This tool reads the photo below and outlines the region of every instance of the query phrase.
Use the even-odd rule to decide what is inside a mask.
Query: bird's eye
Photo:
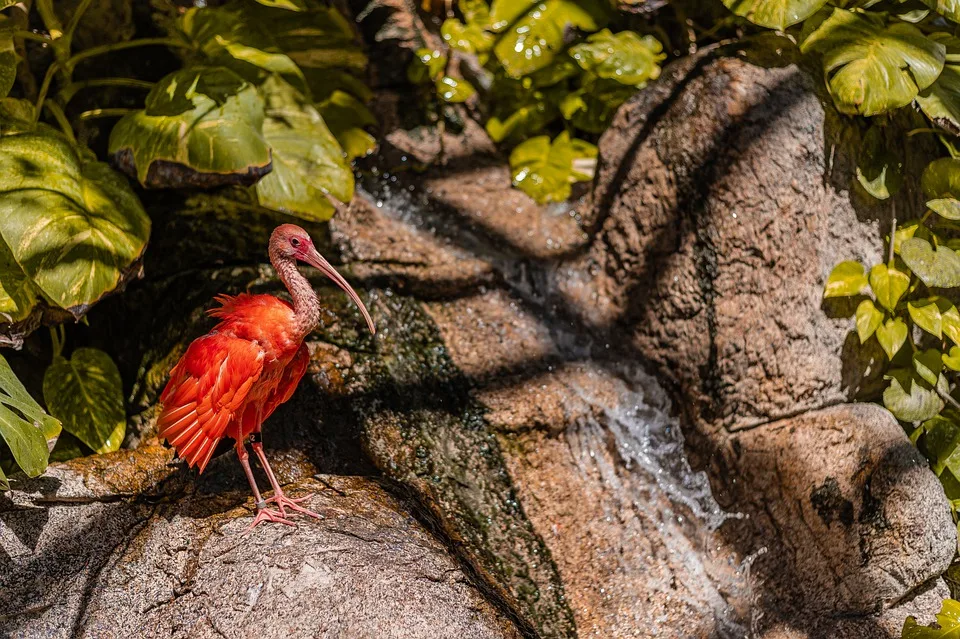
[[[300,240],[296,238],[292,238],[290,242],[293,247],[299,247],[300,243]]]

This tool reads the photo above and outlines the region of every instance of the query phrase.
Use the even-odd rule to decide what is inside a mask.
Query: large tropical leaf
[[[956,22],[960,22],[960,0],[922,0],[926,5],[938,13]]]
[[[316,106],[325,123],[337,140],[349,160],[368,155],[376,148],[376,139],[366,131],[364,127],[377,125],[376,119],[367,107],[355,97],[346,92],[337,90],[332,93],[328,98]]]
[[[16,70],[19,59],[14,48],[13,35],[12,27],[4,20],[0,25],[0,99],[8,95],[14,84],[16,76]]]
[[[920,92],[934,83],[944,67],[946,49],[944,45],[927,37],[914,26],[898,20],[888,23],[882,15],[858,13],[836,8],[831,14],[808,33],[801,44],[801,51],[820,54],[830,90],[838,109],[844,113],[870,116],[889,111],[909,104]]]
[[[946,63],[941,73],[935,82],[919,94],[916,99],[918,104],[922,110],[932,121],[955,134],[960,135],[960,38],[944,33],[934,33],[927,37],[932,40],[943,45],[946,50]]]
[[[632,31],[628,31],[612,34],[608,28],[589,36],[585,42],[571,48],[570,54],[584,70],[589,71],[602,78],[614,80],[625,85],[643,86],[648,80],[656,79],[660,74],[659,62],[666,58],[661,43],[651,36],[641,37]]]
[[[256,192],[261,205],[309,220],[322,221],[330,218],[335,210],[327,195],[346,203],[353,197],[354,177],[343,151],[317,111],[297,89],[274,76],[262,86],[266,99],[266,119],[263,126],[264,136],[273,152],[273,171],[256,185]]]
[[[508,30],[500,36],[493,49],[494,53],[510,76],[517,78],[545,68],[564,47],[565,34],[571,29],[578,29],[589,32],[597,31],[606,25],[610,17],[607,3],[602,0],[544,0],[524,10],[524,3],[516,1],[510,11],[506,11],[506,2],[495,2],[490,16],[495,26],[505,23],[510,25]]]
[[[116,451],[122,442],[126,425],[121,378],[119,371],[110,357],[102,351],[91,348],[80,348],[75,350],[69,360],[58,355],[44,374],[43,385],[44,400],[50,413],[61,421],[63,428],[97,453]]]
[[[827,0],[723,0],[724,5],[736,14],[745,18],[758,25],[773,29],[783,30],[792,25],[800,22],[811,16],[825,4]]]
[[[54,418],[46,414],[43,410],[30,396],[16,377],[6,360],[0,355],[0,436],[5,441],[18,465],[28,476],[33,477],[43,472],[47,465],[50,450],[55,443],[61,429],[60,423]],[[0,486],[8,488],[5,477],[0,477]]]
[[[60,134],[43,129],[0,137],[0,236],[9,250],[9,256],[0,255],[0,262],[12,258],[32,284],[25,283],[8,262],[3,269],[12,279],[4,281],[4,289],[21,314],[32,301],[35,290],[39,290],[47,300],[79,318],[94,303],[117,286],[143,251],[149,235],[150,222],[139,201],[124,178],[86,152],[81,152]]]
[[[109,139],[109,150],[121,168],[147,188],[174,188],[188,186],[210,187],[228,184],[252,184],[271,170],[270,150],[262,135],[264,114],[263,103],[255,87],[230,70],[222,67],[200,67],[180,70],[163,78],[147,95],[145,109],[126,115],[115,126]]]

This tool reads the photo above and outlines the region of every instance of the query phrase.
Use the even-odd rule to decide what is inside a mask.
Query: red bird
[[[286,224],[276,228],[270,237],[269,252],[271,263],[290,294],[293,305],[270,295],[217,296],[221,306],[208,312],[221,320],[211,332],[194,340],[171,372],[170,379],[160,398],[162,406],[158,420],[159,435],[175,447],[179,456],[203,472],[220,440],[226,435],[236,440],[236,451],[255,497],[257,513],[250,529],[264,521],[294,525],[287,517],[286,509],[319,518],[317,514],[298,505],[309,497],[292,499],[285,496],[264,454],[260,436],[262,424],[278,406],[289,399],[306,371],[309,355],[303,340],[319,324],[320,308],[319,299],[309,282],[297,269],[297,259],[314,266],[340,286],[360,309],[371,332],[376,333],[373,321],[357,294],[337,271],[318,253],[306,231],[296,225]],[[274,496],[264,501],[253,476],[245,443],[248,438],[273,488]],[[267,508],[268,502],[275,502],[277,509]]]

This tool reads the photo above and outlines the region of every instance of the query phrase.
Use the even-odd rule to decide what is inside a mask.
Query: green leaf
[[[444,101],[448,103],[461,103],[466,101],[476,93],[475,89],[468,81],[461,79],[456,79],[448,76],[444,76],[437,80],[435,85],[439,97]]]
[[[78,318],[93,304],[120,284],[131,272],[144,249],[149,235],[150,221],[125,178],[91,156],[88,151],[80,151],[62,136],[48,129],[0,137],[0,236],[17,264],[49,301],[68,311]],[[4,273],[13,274],[10,290],[5,279],[4,288],[18,306],[32,303],[30,288],[8,265]]]
[[[941,314],[941,324],[943,333],[955,343],[960,345],[960,313],[954,305],[944,298],[937,298],[939,307]]]
[[[935,160],[926,166],[921,179],[921,185],[925,195],[929,198],[926,204],[931,209],[946,219],[955,220],[960,220],[960,159],[946,157]]]
[[[926,5],[939,14],[946,17],[955,22],[960,22],[960,0],[922,0]]]
[[[483,27],[477,24],[471,24],[465,25],[457,19],[448,19],[441,25],[441,35],[448,46],[459,51],[480,56],[488,54],[494,45],[495,39],[493,35],[485,31]],[[481,63],[485,62],[481,58]]]
[[[896,354],[905,342],[908,334],[908,330],[904,321],[898,318],[894,318],[888,320],[876,328],[876,334],[878,341],[891,361]]]
[[[120,447],[125,433],[126,422],[120,373],[111,358],[105,352],[92,348],[79,348],[74,351],[70,360],[58,355],[44,375],[43,384],[44,400],[50,412],[61,421],[63,428],[97,453],[113,452]]]
[[[876,308],[872,300],[866,299],[859,304],[856,313],[856,328],[861,344],[865,343],[874,333],[879,326],[883,319],[883,313]]]
[[[510,156],[510,162],[514,184],[541,204],[549,200],[562,201],[570,196],[572,183],[578,181],[592,179],[592,174],[582,173],[576,170],[578,160],[595,160],[597,153],[596,147],[581,140],[571,140],[566,132],[562,132],[551,144],[549,136],[539,136],[528,140],[515,148]]]
[[[869,279],[871,287],[879,303],[889,311],[893,312],[900,299],[909,287],[910,279],[909,275],[884,264],[877,264],[870,271]]]
[[[262,206],[312,221],[324,221],[330,219],[336,210],[327,196],[331,196],[342,202],[349,202],[353,195],[354,183],[353,173],[343,151],[317,111],[294,87],[275,76],[266,81],[262,88],[266,101],[266,119],[263,125],[264,136],[273,153],[273,171],[255,185],[257,196]]]
[[[38,292],[32,281],[17,263],[12,253],[4,241],[0,241],[0,322],[12,323],[21,321],[30,316],[35,307],[38,300]]]
[[[516,21],[535,5],[537,4],[537,0],[493,0],[489,12],[487,19],[491,30],[495,32],[501,32]]]
[[[600,134],[608,128],[618,108],[637,91],[635,87],[621,84],[614,81],[594,78],[590,74],[584,73],[583,87],[564,96],[559,105],[563,117],[577,128],[586,132]]]
[[[570,50],[570,54],[583,69],[592,73],[601,78],[613,80],[622,84],[634,86],[643,86],[647,81],[658,78],[660,74],[659,62],[666,58],[660,42],[651,36],[641,37],[631,31],[624,31],[613,35],[608,28],[589,36],[584,43],[574,46]]]
[[[914,369],[921,379],[927,382],[932,386],[936,384],[940,376],[943,367],[943,363],[941,357],[942,353],[936,349],[928,349],[923,351],[919,351],[913,354],[913,363]]]
[[[115,126],[110,136],[109,151],[122,169],[147,188],[179,188],[189,186],[209,187],[232,184],[252,184],[271,170],[271,154],[263,135],[264,106],[256,88],[228,69],[221,67],[182,69],[161,79],[146,97],[146,109],[125,115]]]
[[[908,303],[908,311],[911,318],[915,324],[924,330],[938,338],[942,337],[942,318],[940,310],[937,303],[937,298],[922,300]]]
[[[825,4],[827,0],[723,0],[724,5],[736,14],[760,26],[781,31],[810,17]]]
[[[955,371],[960,371],[960,347],[956,346],[952,346],[948,354],[944,353],[942,357],[943,364],[948,368]]]
[[[301,0],[256,0],[256,2],[268,7],[272,7],[284,9],[292,11],[304,11],[306,8]]]
[[[856,169],[857,179],[867,192],[877,199],[886,199],[898,192],[902,182],[902,173],[903,161],[899,154],[891,148],[891,142],[885,132],[890,133],[887,129],[875,125],[870,128],[865,136],[859,153],[858,164]]]
[[[935,251],[928,241],[916,237],[905,240],[902,244],[900,254],[903,260],[913,273],[918,276],[925,285],[932,287],[948,288],[960,286],[960,258],[955,251],[943,245],[938,245]]]
[[[434,81],[442,75],[446,67],[447,61],[447,57],[438,50],[434,50],[423,48],[416,51],[414,59],[411,62],[407,70],[407,76],[410,82],[417,85],[427,84]]]
[[[540,90],[531,90],[520,82],[501,74],[494,75],[492,100],[494,110],[485,127],[492,140],[498,143],[508,141],[514,143],[538,132],[561,115],[556,105],[568,91],[563,85]]]
[[[935,416],[923,423],[921,427],[924,434],[924,447],[931,463],[931,468],[937,476],[941,476],[945,470],[949,469],[954,476],[960,476],[960,465],[957,453],[957,448],[960,443],[960,428],[950,412],[950,417],[944,414]]]
[[[3,28],[0,32],[0,98],[6,97],[13,87],[16,77],[16,71],[19,59],[14,47],[13,34],[12,30]]]
[[[827,279],[824,292],[824,298],[852,296],[859,295],[868,284],[867,278],[864,273],[864,267],[856,261],[844,261],[834,267]]]
[[[919,224],[916,222],[909,222],[897,227],[894,236],[894,250],[895,254],[899,255],[901,250],[902,242],[913,237],[919,228]]]
[[[828,86],[838,109],[843,113],[870,116],[896,109],[912,102],[919,92],[933,84],[943,69],[946,53],[945,46],[928,38],[917,28],[907,23],[896,20],[888,24],[882,15],[857,13],[837,8],[800,43],[802,53],[816,53],[822,56],[824,71],[828,78]]]
[[[605,26],[610,17],[607,3],[602,0],[542,0],[525,11],[516,21],[512,21],[513,9],[506,21],[502,8],[505,2],[494,2],[491,18],[495,26],[504,22],[512,22],[508,31],[500,37],[492,50],[508,74],[517,78],[547,67],[564,47],[565,33],[574,28],[589,32],[597,31]],[[522,3],[514,2],[518,8]]]
[[[376,148],[376,140],[363,127],[377,125],[376,119],[367,107],[351,94],[336,89],[327,99],[316,105],[317,110],[345,153],[348,161],[368,155]]]
[[[884,405],[899,420],[910,422],[924,421],[933,418],[943,409],[944,404],[933,385],[929,384],[913,371],[906,369],[895,369],[888,372],[884,377],[890,380],[890,384],[883,394]],[[938,385],[945,393],[947,386],[946,378],[941,375],[938,380]]]
[[[960,603],[951,599],[945,599],[942,603],[941,612],[936,615],[936,620],[939,628],[928,627],[918,625],[914,617],[910,616],[906,618],[902,631],[902,639],[956,639],[960,634]]]
[[[54,418],[46,414],[43,410],[30,396],[16,377],[6,360],[0,355],[0,435],[9,447],[17,464],[30,478],[40,474],[46,469],[49,453],[48,439],[55,439],[60,431],[60,423]]]
[[[942,44],[946,50],[946,64],[936,81],[917,96],[916,100],[921,109],[934,123],[955,134],[960,135],[960,38],[944,33],[933,33],[928,36],[932,41]]]

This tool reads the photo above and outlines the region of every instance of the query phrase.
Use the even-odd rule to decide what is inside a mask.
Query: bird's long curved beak
[[[376,334],[376,328],[370,315],[359,296],[349,284],[318,251],[314,248],[303,258],[307,263],[321,271],[342,289],[343,289],[360,310],[372,334]]]

